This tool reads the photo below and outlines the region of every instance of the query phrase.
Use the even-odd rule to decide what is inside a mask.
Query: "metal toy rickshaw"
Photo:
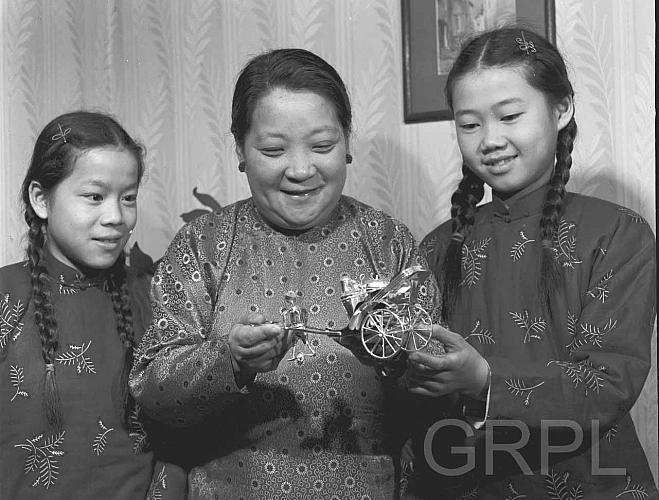
[[[283,327],[294,332],[305,346],[307,352],[297,352],[294,345],[291,360],[300,360],[307,356],[312,356],[316,354],[308,340],[308,333],[322,334],[333,338],[363,358],[364,353],[379,365],[396,358],[403,351],[409,352],[422,349],[428,344],[431,336],[432,326],[429,314],[417,301],[418,285],[426,279],[430,271],[420,266],[413,266],[403,270],[389,281],[378,279],[356,281],[348,277],[341,279],[342,291],[341,299],[349,318],[347,326],[341,330],[313,328],[307,325],[308,312],[297,304],[297,297],[293,294],[286,295],[281,313]]]

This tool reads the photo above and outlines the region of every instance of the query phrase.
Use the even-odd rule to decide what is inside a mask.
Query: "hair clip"
[[[56,141],[60,140],[58,139],[63,139],[64,144],[65,143],[67,142],[66,137],[71,131],[71,128],[62,129],[61,124],[58,123],[59,133],[56,134],[51,137],[51,140]]]
[[[527,55],[530,55],[530,53],[535,53],[536,51],[533,41],[525,39],[523,30],[521,33],[522,37],[515,39],[518,44],[520,50],[526,52]]]

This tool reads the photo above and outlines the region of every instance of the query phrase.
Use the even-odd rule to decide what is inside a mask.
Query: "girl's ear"
[[[245,160],[243,152],[241,147],[237,144],[236,143],[235,149],[237,157],[239,162],[244,162]]]
[[[46,192],[38,181],[32,181],[29,186],[29,195],[30,203],[37,216],[44,220],[48,218],[48,202]]]
[[[574,114],[574,104],[572,96],[568,96],[559,102],[555,107],[555,111],[558,119],[557,124],[557,130],[560,131],[569,123],[572,118]]]

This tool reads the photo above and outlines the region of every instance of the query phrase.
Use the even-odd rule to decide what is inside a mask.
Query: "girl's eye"
[[[101,194],[95,193],[84,194],[83,196],[91,201],[95,202],[99,202],[103,200],[103,196]]]
[[[466,131],[468,131],[476,129],[478,126],[478,124],[476,123],[463,123],[465,124],[460,124],[459,127],[460,128]]]
[[[283,153],[283,148],[264,148],[260,150],[263,155],[270,157],[277,157],[282,155]]]
[[[131,194],[123,197],[123,200],[128,203],[135,203],[137,199],[137,194]]]
[[[334,143],[322,143],[324,144],[320,144],[313,146],[312,150],[317,153],[327,153],[331,151],[332,151],[335,145]]]
[[[503,116],[502,121],[506,121],[508,122],[513,121],[519,117],[523,113],[512,113],[514,114],[510,114]]]

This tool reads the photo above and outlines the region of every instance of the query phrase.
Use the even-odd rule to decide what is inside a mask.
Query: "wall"
[[[346,80],[354,103],[355,131],[351,146],[355,161],[351,166],[345,192],[398,216],[419,238],[448,216],[449,198],[457,182],[460,162],[451,121],[406,126],[402,120],[401,20],[399,0],[155,0],[59,1],[5,0],[0,1],[0,196],[0,266],[22,258],[24,226],[20,218],[17,194],[37,132],[55,115],[78,107],[112,112],[148,149],[148,173],[140,194],[139,224],[132,237],[148,253],[158,258],[182,223],[180,213],[205,208],[193,195],[193,187],[212,195],[222,206],[249,195],[245,178],[238,173],[229,124],[233,80],[248,57],[268,48],[290,46],[306,47],[329,60]],[[656,230],[655,202],[654,3],[648,0],[556,0],[557,43],[571,64],[580,133],[576,148],[571,189],[621,203],[641,213]],[[656,363],[644,393],[632,412],[656,476],[657,470]]]

